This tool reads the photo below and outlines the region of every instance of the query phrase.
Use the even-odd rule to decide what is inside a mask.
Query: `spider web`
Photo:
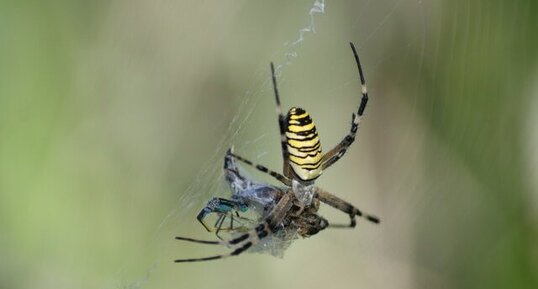
[[[150,281],[159,278],[164,278],[161,271],[174,270],[182,270],[172,263],[173,258],[196,257],[184,254],[196,254],[181,248],[185,247],[192,248],[191,244],[180,243],[174,240],[174,236],[179,235],[212,240],[213,235],[201,229],[193,233],[190,229],[192,223],[197,223],[194,217],[212,196],[229,197],[229,191],[223,177],[222,166],[225,151],[232,146],[237,152],[249,151],[256,154],[250,159],[263,164],[270,157],[266,144],[273,143],[277,146],[278,133],[259,133],[253,138],[248,136],[249,125],[252,118],[259,110],[258,105],[263,97],[273,96],[270,76],[265,62],[256,70],[251,85],[239,99],[238,106],[232,120],[221,132],[223,137],[215,146],[215,150],[186,189],[180,192],[172,209],[157,226],[147,247],[156,253],[151,263],[138,278],[123,277],[125,272],[119,272],[120,288],[153,288]],[[376,2],[370,1],[362,1],[359,12],[349,26],[358,36],[349,37],[357,44],[360,53],[366,52],[368,56],[362,56],[369,88],[381,87],[380,81],[372,77],[380,69],[388,64],[416,50],[420,51],[420,60],[424,52],[426,22],[422,1],[402,0]],[[275,61],[279,85],[285,86],[288,82],[286,72],[294,75],[294,64],[302,56],[301,51],[305,46],[313,47],[318,34],[331,32],[321,32],[317,28],[319,22],[325,23],[332,20],[326,13],[332,3],[322,0],[315,0],[307,10],[307,13],[296,17],[307,20],[290,40],[282,42],[282,46],[270,56]],[[407,24],[409,30],[391,53],[375,51],[378,42],[388,42],[385,30],[391,30],[393,25],[404,17],[406,13],[416,16],[417,23]],[[320,95],[352,95],[346,91],[358,91],[356,68],[352,66],[347,78],[329,82],[321,90]],[[334,143],[347,132],[348,117],[346,113],[346,117],[337,118],[322,131],[331,131],[328,126],[339,127],[332,135],[327,136]],[[390,216],[386,211],[379,215],[388,218],[405,215],[408,208],[416,205],[420,196],[404,198]],[[407,148],[414,145],[415,132],[404,129],[399,135],[406,139],[398,145],[399,151],[396,158],[408,153]],[[288,237],[289,242],[279,243],[264,242],[264,246],[271,245],[270,249],[251,250],[254,252],[270,252],[274,255],[281,255],[294,238]],[[422,63],[414,67],[412,89],[418,93],[420,89]],[[350,62],[348,57],[335,61],[329,61],[328,72],[335,71]],[[413,185],[412,181],[403,181],[388,189],[394,192],[405,191]],[[289,103],[291,98],[294,102],[301,103],[294,88],[290,87],[284,104]],[[383,236],[377,236],[361,248],[366,250],[375,248],[374,242],[383,242]],[[359,105],[356,98],[348,97],[349,108]],[[380,93],[371,93],[371,103],[377,102]],[[268,180],[256,173],[248,176],[253,179]],[[369,107],[364,126],[373,121],[368,114],[372,111]],[[405,228],[397,228],[395,224],[389,228],[401,233]],[[359,142],[368,142],[363,137],[359,131]],[[272,115],[274,121],[267,121],[276,127],[276,116]],[[375,16],[367,17],[370,10],[375,10]],[[413,117],[416,103],[409,108]],[[217,251],[210,247],[211,252],[226,252],[226,248]],[[200,249],[197,254],[212,254]],[[340,44],[348,50],[346,41]],[[318,120],[320,126],[327,117]],[[248,171],[254,172],[249,168],[244,168]],[[314,60],[323,63],[322,59]],[[363,18],[371,19],[366,22]]]

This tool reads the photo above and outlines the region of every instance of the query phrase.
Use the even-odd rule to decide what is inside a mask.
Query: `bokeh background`
[[[0,288],[489,288],[538,288],[538,2],[531,0],[437,0],[317,1],[317,11],[314,1],[222,1],[124,0],[102,1],[22,1],[0,1]],[[379,227],[361,221],[355,230],[327,230],[307,240],[297,240],[282,259],[257,253],[220,261],[192,264],[172,264],[173,259],[208,255],[227,250],[173,241],[173,235],[211,238],[194,218],[211,196],[228,196],[221,174],[222,158],[226,149],[234,144],[237,152],[277,170],[281,167],[273,95],[268,81],[270,60],[281,66],[279,82],[284,106],[299,105],[312,112],[326,151],[347,132],[351,115],[359,102],[360,87],[348,42],[353,40],[359,48],[371,97],[357,141],[344,159],[319,179],[319,185],[383,219]],[[345,221],[347,217],[324,207],[321,212],[331,220]],[[252,177],[270,181],[265,177],[251,170]]]

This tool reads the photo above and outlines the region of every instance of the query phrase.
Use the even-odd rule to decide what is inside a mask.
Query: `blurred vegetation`
[[[516,1],[508,3],[504,1],[446,1],[441,11],[451,11],[441,16],[444,24],[439,31],[440,36],[435,58],[425,61],[424,92],[422,99],[425,121],[464,164],[484,190],[478,201],[484,202],[469,215],[458,216],[456,208],[444,217],[458,220],[460,236],[456,237],[458,254],[450,262],[448,273],[453,277],[455,288],[536,288],[537,284],[536,252],[531,258],[530,253],[536,250],[536,216],[531,215],[531,189],[526,179],[526,157],[524,147],[528,132],[524,130],[528,106],[531,101],[528,84],[536,81],[536,63],[538,48],[538,41],[536,37],[538,6],[535,1]],[[423,250],[422,254],[434,253]],[[430,100],[430,96],[435,96],[435,101]],[[442,174],[433,176],[442,179]],[[436,231],[447,229],[441,226]],[[421,230],[421,234],[432,233]]]
[[[538,288],[538,195],[532,163],[538,161],[532,135],[538,135],[536,126],[528,120],[538,112],[536,97],[538,35],[538,3],[532,0],[418,1],[326,1],[326,14],[315,16],[316,34],[307,34],[304,42],[294,48],[283,44],[297,39],[299,29],[307,26],[313,1],[123,1],[27,1],[0,1],[0,260],[0,288],[203,288],[218,287],[301,288],[325,286],[379,288]],[[271,89],[267,85],[269,60],[282,63],[290,49],[298,53],[279,79],[285,107],[299,104],[312,111],[326,150],[345,133],[359,91],[347,41],[357,43],[365,66],[371,99],[358,141],[342,163],[325,173],[319,184],[366,210],[381,216],[384,222],[376,228],[361,223],[356,231],[330,231],[292,245],[283,260],[254,254],[226,261],[185,266],[170,264],[175,257],[204,256],[210,249],[170,241],[174,233],[208,238],[193,217],[209,196],[226,194],[223,186],[212,179],[220,170],[223,151],[234,144],[243,154],[278,170],[278,141]],[[340,214],[324,209],[327,217],[342,218]]]
[[[529,83],[536,81],[536,63],[538,52],[537,23],[538,7],[536,1],[445,1],[442,7],[442,25],[434,38],[437,42],[435,56],[425,61],[424,92],[420,99],[424,120],[469,171],[484,190],[476,201],[484,204],[474,208],[472,214],[459,215],[458,208],[469,201],[465,198],[452,204],[454,208],[447,212],[436,231],[441,235],[451,223],[457,222],[461,234],[455,237],[457,253],[449,261],[449,275],[453,277],[453,284],[458,288],[533,288],[537,286],[536,247],[536,216],[531,215],[532,204],[531,193],[533,189],[528,185],[527,162],[524,147],[528,132],[524,130],[528,113],[536,113],[527,107],[535,95],[529,94]],[[427,237],[419,243],[425,245],[432,239],[428,238],[432,231],[419,230],[420,235]],[[436,169],[432,174],[433,179],[440,179],[446,171]],[[454,245],[441,240],[435,250]],[[418,253],[423,259],[434,252],[426,250]]]

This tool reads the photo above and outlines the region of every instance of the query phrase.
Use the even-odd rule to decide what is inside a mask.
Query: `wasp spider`
[[[350,131],[339,144],[327,152],[323,154],[316,128],[309,114],[303,109],[295,107],[291,108],[285,117],[282,112],[273,63],[270,64],[280,131],[283,162],[283,174],[278,173],[235,154],[230,150],[226,153],[224,166],[226,179],[232,190],[232,199],[213,198],[197,217],[208,231],[215,230],[220,240],[210,241],[181,237],[175,239],[205,244],[224,245],[232,249],[230,253],[191,259],[176,259],[176,263],[214,260],[238,255],[255,245],[259,244],[271,236],[295,233],[302,237],[309,237],[326,228],[352,228],[356,226],[356,217],[362,217],[373,223],[379,223],[379,218],[364,213],[354,206],[334,195],[314,185],[314,181],[328,168],[340,159],[354,141],[362,117],[368,101],[368,96],[363,73],[359,58],[353,43],[350,44],[358,70],[362,92],[362,96],[357,113],[353,113]],[[234,159],[242,162],[272,176],[285,185],[280,187],[254,182],[241,175],[235,164]],[[320,203],[324,203],[346,213],[350,218],[349,224],[333,224],[317,214]],[[214,226],[209,226],[204,219],[210,214],[217,214],[218,218]],[[256,221],[239,215],[249,210],[256,210]],[[218,235],[221,230],[233,232],[231,239],[224,240]]]

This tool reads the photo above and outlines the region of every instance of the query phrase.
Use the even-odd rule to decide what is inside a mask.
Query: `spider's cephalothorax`
[[[280,132],[280,139],[283,161],[283,173],[281,174],[228,151],[225,161],[226,178],[233,192],[231,201],[220,198],[212,199],[197,217],[208,230],[213,230],[205,222],[206,215],[217,214],[218,218],[214,226],[217,234],[223,230],[231,233],[232,238],[228,240],[210,241],[181,237],[175,239],[203,244],[224,245],[231,248],[232,252],[207,257],[188,259],[178,259],[174,262],[193,262],[214,260],[238,255],[265,240],[270,236],[293,236],[295,232],[302,237],[309,237],[326,228],[352,228],[356,226],[356,217],[360,217],[373,223],[379,223],[379,218],[364,213],[351,204],[315,185],[314,181],[325,170],[341,159],[354,141],[368,101],[368,94],[361,65],[355,46],[350,43],[358,70],[362,96],[356,113],[352,114],[351,126],[347,135],[335,146],[326,153],[322,153],[319,137],[315,126],[309,114],[301,108],[291,108],[285,118],[282,112],[274,65],[270,65]],[[233,164],[232,159],[236,159],[274,177],[285,186],[279,187],[253,182],[241,175]],[[344,212],[350,219],[349,224],[338,224],[330,223],[317,213],[320,202]],[[250,220],[238,214],[247,211],[258,211],[257,225],[251,225]]]
[[[322,157],[322,150],[319,137],[314,123],[308,112],[301,108],[292,107],[289,111],[286,120],[286,134],[290,165],[295,175],[303,182],[311,182],[321,175],[322,171],[321,165]]]

